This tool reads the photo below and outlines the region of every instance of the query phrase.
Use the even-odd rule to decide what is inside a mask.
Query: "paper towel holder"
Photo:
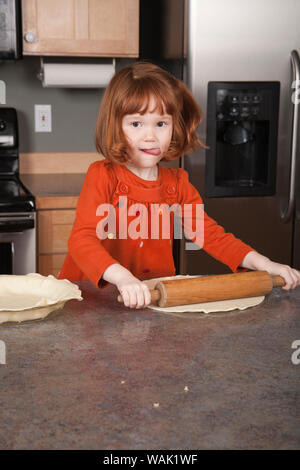
[[[40,80],[42,83],[44,79],[44,57],[40,57],[40,69],[36,75],[39,81]],[[112,64],[114,69],[115,69],[116,63],[116,59],[114,58],[112,58]],[[72,59],[73,61],[73,58]]]

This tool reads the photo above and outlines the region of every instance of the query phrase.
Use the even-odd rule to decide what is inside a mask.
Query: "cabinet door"
[[[38,230],[38,255],[49,254],[56,254],[67,253],[68,249],[67,243],[72,229],[75,218],[76,212],[75,210],[42,210],[38,212],[37,228]]]
[[[64,254],[55,254],[53,255],[39,255],[38,258],[38,273],[45,276],[52,275],[56,277],[57,277],[64,262],[66,255]]]
[[[121,57],[138,57],[139,51],[139,0],[22,0],[23,40],[23,54],[27,55],[60,56]]]

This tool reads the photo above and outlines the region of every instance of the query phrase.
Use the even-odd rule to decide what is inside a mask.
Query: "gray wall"
[[[0,80],[4,80],[6,84],[6,105],[1,105],[16,108],[18,114],[20,143],[19,148],[20,152],[96,152],[94,145],[94,129],[99,107],[104,89],[81,89],[43,88],[41,82],[36,76],[40,68],[40,57],[25,57],[18,61],[0,61]],[[34,128],[34,104],[52,104],[52,133],[35,133]],[[127,64],[129,60],[119,60],[117,64],[117,70]]]
[[[6,83],[6,105],[0,106],[15,107],[18,113],[19,133],[19,152],[24,153],[32,152],[36,153],[53,152],[95,152],[94,139],[94,132],[95,124],[104,89],[43,88],[42,83],[36,76],[40,70],[40,57],[25,56],[19,61],[0,61],[0,79]],[[52,133],[36,133],[34,129],[34,104],[50,104],[52,108]],[[180,79],[182,66],[180,61],[162,61],[150,60],[166,69]],[[125,66],[140,59],[116,59],[116,70],[119,70]],[[75,58],[47,58],[46,62],[75,62]],[[91,58],[80,58],[79,61],[94,62]],[[101,59],[101,62],[112,61],[109,59]]]

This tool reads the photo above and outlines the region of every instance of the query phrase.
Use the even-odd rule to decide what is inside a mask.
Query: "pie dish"
[[[38,319],[43,318],[51,312],[62,308],[67,301],[73,299],[82,300],[81,292],[78,286],[67,280],[57,280],[53,275],[45,276],[35,273],[31,273],[26,275],[0,275],[0,323],[9,322],[18,322]]]

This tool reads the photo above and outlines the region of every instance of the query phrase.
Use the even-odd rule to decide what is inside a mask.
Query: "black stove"
[[[18,146],[19,145],[17,111],[13,108],[0,107],[0,274],[25,274],[36,271],[36,213],[35,198],[24,185],[19,176],[19,153]]]
[[[19,175],[18,126],[17,114],[15,108],[4,108],[0,107],[0,212],[23,211],[28,212],[35,211],[35,198],[25,186],[20,179]]]
[[[17,175],[0,175],[0,212],[30,212],[35,211],[35,198],[30,192],[24,185]]]

